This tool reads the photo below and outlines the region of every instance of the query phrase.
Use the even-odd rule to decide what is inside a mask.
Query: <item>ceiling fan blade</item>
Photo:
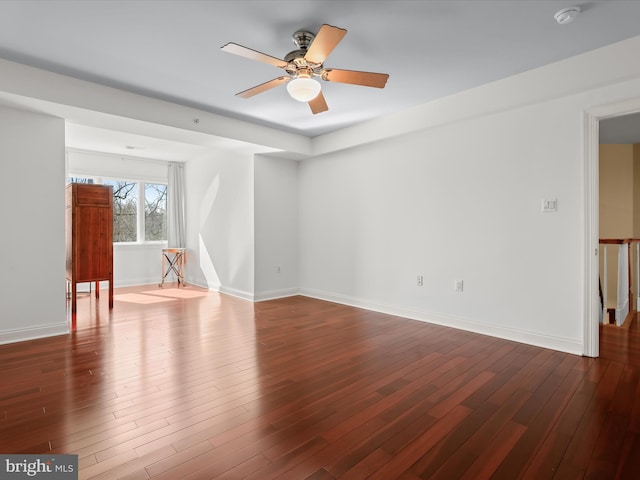
[[[352,84],[380,88],[384,88],[389,77],[389,75],[387,74],[335,69],[325,69],[322,74],[322,79],[327,81]]]
[[[308,49],[305,55],[305,58],[308,62],[319,65],[323,63],[328,56],[347,33],[347,30],[326,24],[323,24]]]
[[[313,114],[317,114],[329,110],[322,92],[320,92],[316,97],[308,102],[309,105]]]
[[[235,95],[244,98],[249,98],[253,96],[283,84],[287,83],[292,77],[286,76],[281,76],[269,81],[253,87],[244,91],[238,93]]]
[[[273,65],[280,68],[283,68],[287,66],[287,62],[263,53],[254,50],[234,43],[228,43],[220,48],[226,52],[241,56],[253,60],[259,61]]]

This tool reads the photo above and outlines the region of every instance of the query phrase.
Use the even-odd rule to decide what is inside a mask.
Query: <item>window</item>
[[[137,200],[138,186],[137,182],[131,182],[120,180],[104,180],[103,184],[113,186],[113,237],[114,243],[125,242],[136,242],[137,238],[138,224],[137,220],[138,216],[138,204]]]
[[[167,184],[139,182],[120,179],[104,179],[86,176],[70,176],[67,182],[86,183],[96,183],[113,186],[113,237],[114,243],[135,243],[163,241],[167,241]]]
[[[145,241],[158,241],[167,239],[167,185],[161,184],[147,184],[144,184],[145,205],[144,212],[144,234]]]

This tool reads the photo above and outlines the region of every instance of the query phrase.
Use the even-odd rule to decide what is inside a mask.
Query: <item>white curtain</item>
[[[186,243],[185,232],[185,198],[184,185],[183,164],[178,162],[170,162],[168,169],[168,231],[167,233],[168,247],[173,248],[184,248]]]
[[[618,277],[617,300],[615,319],[618,326],[621,326],[624,322],[629,312],[629,278],[628,274],[629,270],[629,249],[628,244],[619,244],[618,266]]]

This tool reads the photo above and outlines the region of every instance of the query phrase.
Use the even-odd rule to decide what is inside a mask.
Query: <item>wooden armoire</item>
[[[96,282],[95,295],[99,297],[100,281],[109,281],[109,308],[113,308],[113,193],[112,186],[93,184],[72,183],[66,186],[66,277],[70,285],[72,319],[75,318],[77,308],[76,297],[77,291],[76,287],[77,283],[90,282]],[[74,330],[76,322],[71,322]]]

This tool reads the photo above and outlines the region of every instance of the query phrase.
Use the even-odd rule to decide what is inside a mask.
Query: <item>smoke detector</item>
[[[561,25],[567,24],[573,21],[579,14],[581,10],[579,7],[575,6],[573,7],[569,7],[561,10],[555,13],[554,17],[557,23]]]

